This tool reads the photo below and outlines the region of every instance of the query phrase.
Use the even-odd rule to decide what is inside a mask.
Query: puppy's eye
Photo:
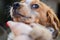
[[[35,4],[31,5],[32,10],[33,9],[35,9],[39,8],[39,5],[38,4]]]

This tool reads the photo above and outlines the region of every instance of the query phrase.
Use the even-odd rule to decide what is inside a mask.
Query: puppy
[[[15,2],[11,8],[10,13],[10,14],[14,21],[22,22],[29,23],[36,22],[34,23],[39,23],[45,26],[50,26],[54,28],[55,30],[59,30],[59,26],[57,25],[59,25],[59,21],[56,15],[51,8],[46,5],[42,2],[38,0],[23,0],[20,2]]]
[[[50,29],[51,26],[55,31],[53,33],[54,35],[55,33],[54,38],[57,37],[60,26],[59,28],[59,21],[56,15],[51,8],[39,0],[23,0],[20,2],[15,2],[12,6],[10,12],[11,18],[12,16],[13,21],[19,22],[23,22],[27,24],[34,23],[38,23],[42,25],[44,25],[44,27],[48,27]]]
[[[21,22],[17,22],[9,21],[8,22],[7,21],[8,25],[10,28],[13,34],[15,35],[13,39],[11,40],[53,40],[51,32],[46,28],[43,26],[39,24],[33,23],[32,23],[29,25],[25,24]]]

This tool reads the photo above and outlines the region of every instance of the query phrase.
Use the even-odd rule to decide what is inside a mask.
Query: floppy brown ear
[[[59,30],[60,28],[59,24],[59,20],[57,16],[53,11],[54,10],[50,9],[47,11],[48,20],[51,24],[53,27],[54,28],[56,29],[54,30]]]

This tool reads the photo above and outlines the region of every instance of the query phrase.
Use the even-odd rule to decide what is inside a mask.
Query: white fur
[[[13,7],[11,7],[10,12],[11,18],[13,18]]]
[[[46,28],[45,27],[39,24],[33,23],[29,25],[26,25],[27,24],[21,23],[21,22],[12,22],[12,21],[10,21],[8,23],[13,33],[16,34],[15,38],[13,38],[14,36],[12,36],[12,34],[10,34],[11,36],[10,39],[14,39],[14,40],[32,40],[39,37],[42,37],[42,40],[45,39],[45,40],[52,40],[52,36],[50,31]],[[31,34],[32,38],[30,38],[28,35],[30,35]],[[34,26],[31,28],[31,26]],[[13,37],[11,38],[11,37]],[[32,39],[33,38],[33,39]]]
[[[33,23],[34,24],[30,24],[33,26],[33,32],[32,30],[31,35],[34,39],[39,38],[41,38],[37,40],[53,40],[51,32],[46,28],[43,26],[42,25]]]
[[[21,36],[17,36],[14,40],[32,40],[29,36],[25,35],[19,35]]]
[[[25,2],[28,4],[29,4],[33,1],[31,0],[26,0]]]
[[[21,22],[15,22],[9,21],[7,22],[9,26],[13,33],[17,34],[18,35],[23,34],[27,34],[27,36],[30,32],[31,30],[32,32],[32,28],[28,25],[25,24]]]

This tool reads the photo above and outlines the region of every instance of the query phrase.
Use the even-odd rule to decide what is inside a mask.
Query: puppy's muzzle
[[[20,7],[20,6],[19,2],[16,2],[12,5],[13,7],[14,12],[13,10],[13,16],[18,17],[18,16],[22,16],[25,17],[23,15],[19,13],[20,12],[16,10]]]
[[[30,18],[32,17],[28,17],[26,16],[21,14],[17,9],[21,7],[19,6],[21,6],[19,2],[15,2],[12,6],[13,6],[13,16],[16,17],[20,17],[21,16],[26,18]]]

